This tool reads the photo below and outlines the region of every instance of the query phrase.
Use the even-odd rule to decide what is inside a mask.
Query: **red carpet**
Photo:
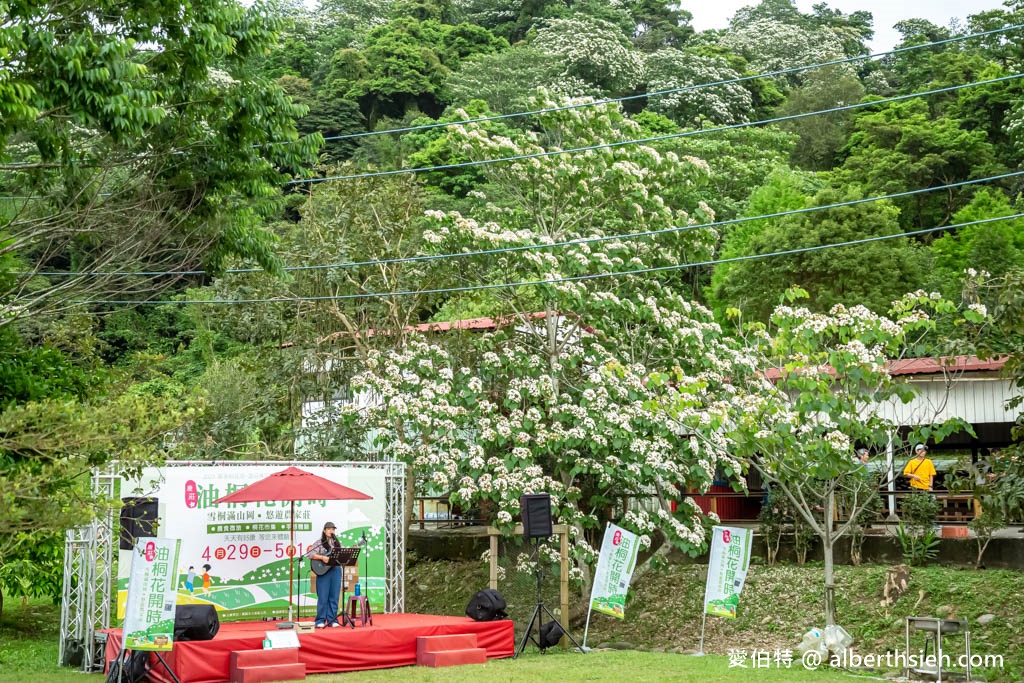
[[[468,618],[409,614],[374,615],[374,625],[327,629],[300,635],[299,661],[305,664],[307,674],[353,671],[414,665],[417,659],[417,637],[465,634],[476,634],[478,647],[486,650],[488,659],[510,657],[515,653],[513,621],[475,622]],[[173,652],[163,655],[183,683],[223,683],[230,680],[231,651],[261,649],[265,631],[275,628],[273,622],[222,623],[219,633],[213,640],[175,643]],[[106,648],[106,661],[111,661],[120,649],[122,634],[121,629],[110,629]],[[165,669],[154,658],[153,680],[163,683],[172,683]]]

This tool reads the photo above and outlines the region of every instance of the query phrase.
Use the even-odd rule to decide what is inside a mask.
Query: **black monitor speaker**
[[[157,533],[158,517],[158,499],[150,497],[127,497],[122,499],[123,505],[120,515],[120,536],[119,549],[124,550],[130,550],[134,548],[135,542],[138,538],[155,537]]]
[[[540,494],[525,494],[520,497],[522,520],[524,530],[523,537],[529,539],[550,537],[553,533],[550,493],[542,493]]]
[[[220,626],[218,615],[214,606],[210,604],[183,604],[177,606],[175,615],[174,638],[175,642],[212,640],[218,634]]]

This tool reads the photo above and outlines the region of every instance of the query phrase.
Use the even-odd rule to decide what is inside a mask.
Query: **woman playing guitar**
[[[335,560],[335,556],[341,548],[340,541],[335,538],[336,525],[328,521],[324,526],[320,539],[311,545],[305,556],[313,560],[318,560],[330,566],[326,573],[318,576],[316,581],[317,603],[317,609],[315,623],[317,629],[340,626],[337,619],[342,576],[342,570]]]

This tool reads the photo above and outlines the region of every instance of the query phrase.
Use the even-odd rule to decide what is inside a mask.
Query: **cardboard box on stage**
[[[346,593],[354,593],[355,585],[359,579],[358,566],[347,566],[343,568],[343,581],[342,590]],[[316,595],[316,574],[310,571],[310,590]]]

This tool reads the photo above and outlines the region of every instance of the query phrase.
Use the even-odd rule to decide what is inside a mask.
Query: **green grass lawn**
[[[646,575],[631,592],[624,621],[596,614],[591,622],[588,643],[599,650],[584,656],[569,654],[530,655],[519,661],[495,661],[483,667],[466,667],[440,673],[415,669],[317,677],[323,681],[346,680],[459,681],[552,680],[619,681],[623,679],[709,682],[730,680],[799,681],[852,680],[840,673],[809,673],[798,670],[728,668],[729,649],[793,649],[808,628],[821,625],[821,567],[752,566],[736,620],[708,617],[705,651],[714,656],[696,658],[676,652],[696,649],[700,634],[700,604],[704,586],[703,566],[674,565]],[[912,568],[910,591],[890,608],[879,605],[885,566],[840,567],[837,572],[839,622],[852,634],[859,654],[881,654],[903,648],[903,624],[905,615],[932,616],[947,611],[971,621],[972,649],[976,654],[999,654],[1005,657],[1004,668],[975,672],[989,682],[1014,683],[1024,680],[1024,593],[1019,572],[995,570],[977,571],[940,567]],[[0,683],[93,683],[102,679],[56,667],[58,608],[50,603],[7,599],[0,625]],[[461,614],[469,595],[486,582],[486,569],[481,562],[420,561],[408,567],[406,610],[419,613]],[[983,627],[976,619],[989,612],[996,618]],[[622,650],[600,651],[608,645]]]
[[[677,654],[628,651],[594,651],[584,655],[574,652],[549,651],[545,654],[527,651],[519,660],[497,660],[484,665],[435,670],[415,667],[343,674],[311,676],[311,680],[324,683],[395,681],[406,683],[477,683],[482,680],[492,683],[508,681],[605,681],[617,683],[631,680],[705,683],[732,682],[752,678],[765,682],[836,681],[854,681],[858,678],[839,672],[808,672],[797,663],[790,669],[750,669],[730,668],[728,657],[712,655],[701,657]],[[75,670],[57,666],[57,624],[59,609],[52,604],[35,600],[23,605],[20,600],[7,599],[0,625],[0,683],[100,683],[104,678],[99,674],[85,675]]]
[[[59,615],[59,608],[51,603],[34,600],[23,606],[21,599],[5,598],[3,615],[0,619],[0,683],[12,683],[29,680],[33,683],[95,680],[100,681],[101,677],[86,677],[70,669],[64,669],[57,666]]]
[[[584,655],[574,652],[540,654],[527,653],[517,660],[496,660],[484,665],[465,666],[447,669],[429,669],[418,667],[346,674],[315,676],[312,680],[325,683],[341,683],[354,680],[371,683],[400,680],[404,683],[490,683],[552,681],[598,681],[612,683],[631,681],[647,683],[671,682],[676,683],[736,683],[753,679],[764,683],[835,682],[853,683],[867,679],[840,672],[814,672],[803,670],[797,662],[791,669],[754,669],[730,668],[728,658],[720,656],[697,657],[686,655],[628,651],[597,651]]]
[[[879,565],[837,567],[837,620],[853,636],[857,653],[878,655],[903,649],[905,616],[936,616],[941,612],[970,620],[973,653],[1004,656],[1004,667],[975,672],[980,680],[1018,683],[1024,680],[1024,586],[1020,572],[1008,570],[980,570],[933,566],[912,568],[909,591],[889,608],[880,604],[886,567]],[[708,617],[705,651],[723,655],[731,649],[794,649],[807,629],[822,626],[822,569],[820,565],[767,567],[753,563],[742,593],[737,620]],[[648,573],[631,587],[624,621],[596,614],[591,621],[588,643],[593,646],[623,643],[647,650],[680,651],[697,649],[701,626],[701,607],[707,566],[676,564]],[[460,562],[423,560],[411,565],[407,574],[407,609],[438,614],[461,614],[470,593],[487,583],[486,565],[474,561]],[[992,623],[982,626],[976,619],[987,612],[996,616]],[[946,647],[962,647],[962,641],[951,641]]]
[[[812,682],[826,683],[865,680],[842,672],[807,672],[798,663],[789,669],[745,669],[730,667],[728,658],[714,655],[699,657],[685,655],[627,651],[599,651],[582,655],[578,653],[528,653],[518,660],[496,660],[487,664],[444,669],[410,667],[344,674],[329,674],[310,676],[310,680],[320,683],[335,683],[400,681],[404,683],[477,683],[552,681],[605,681],[612,683],[633,680],[654,683],[662,682],[695,683],[733,683],[751,678],[767,683]],[[0,665],[0,683],[101,683],[102,675],[85,675],[70,669],[56,667],[56,645],[20,639],[13,644],[5,638],[3,645],[4,656]]]
[[[969,619],[973,653],[1004,656],[1004,667],[975,672],[989,681],[1024,682],[1024,583],[1020,572],[1005,570],[975,570],[933,566],[912,568],[909,591],[889,608],[880,604],[886,566],[837,567],[837,621],[854,637],[854,648],[861,654],[879,654],[904,649],[905,616],[935,617],[944,614]],[[753,566],[741,596],[737,620],[708,617],[706,651],[725,654],[729,648],[754,649],[794,648],[810,627],[822,628],[822,566]],[[593,644],[622,640],[651,649],[694,648],[700,633],[700,605],[704,589],[706,567],[676,565],[644,577],[632,594],[623,623],[604,618],[592,620],[590,637]],[[949,654],[959,654],[963,646],[961,639],[950,639],[945,645]],[[983,627],[976,619],[987,612],[996,616],[993,622]],[[923,639],[914,640],[912,647],[922,647]]]

